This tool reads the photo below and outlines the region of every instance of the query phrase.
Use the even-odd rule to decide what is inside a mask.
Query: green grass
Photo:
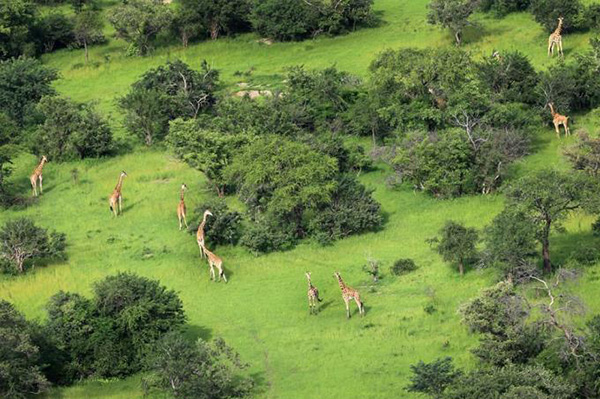
[[[475,362],[469,351],[478,341],[461,325],[457,307],[496,279],[493,271],[470,271],[462,278],[424,243],[450,218],[478,228],[485,226],[503,206],[502,195],[438,201],[406,188],[393,190],[385,186],[386,166],[361,176],[361,182],[375,189],[375,197],[382,204],[387,220],[383,231],[352,237],[325,248],[307,241],[291,251],[256,257],[241,247],[218,248],[231,281],[227,284],[210,283],[207,265],[200,260],[194,237],[178,230],[176,209],[181,181],[188,184],[187,204],[190,209],[212,194],[205,187],[205,178],[161,150],[141,150],[111,159],[47,165],[44,176],[46,191],[38,202],[26,209],[0,212],[0,222],[19,216],[31,216],[41,225],[67,233],[69,261],[36,268],[25,276],[0,277],[0,297],[11,301],[30,318],[43,319],[45,302],[60,289],[89,295],[94,282],[118,271],[132,271],[158,280],[181,295],[189,320],[189,335],[209,338],[221,335],[252,365],[248,372],[259,382],[256,397],[273,399],[417,397],[402,391],[409,378],[409,364],[452,355],[460,367],[471,367]],[[72,68],[84,59],[81,51],[63,51],[43,57],[46,63],[60,69],[63,79],[55,84],[59,92],[78,100],[96,100],[118,128],[120,118],[114,106],[114,97],[125,93],[132,82],[147,69],[179,57],[196,68],[204,58],[221,71],[226,90],[232,90],[238,79],[232,73],[255,68],[252,80],[271,85],[278,84],[286,66],[300,64],[312,67],[334,65],[366,78],[368,64],[378,52],[388,47],[452,46],[451,35],[425,24],[425,0],[378,0],[375,7],[383,13],[384,25],[340,37],[268,46],[258,44],[254,35],[197,44],[185,50],[175,46],[159,49],[149,58],[124,57],[124,42],[116,41],[92,49],[91,58],[103,62],[99,67]],[[525,13],[499,19],[477,16],[484,29],[466,34],[467,47],[477,55],[489,55],[492,49],[521,50],[541,69],[557,61],[546,58],[546,33]],[[142,398],[139,375],[120,381],[90,381],[69,388],[52,390],[49,398]],[[574,138],[557,140],[551,128],[541,132],[538,151],[513,167],[517,176],[548,165],[568,168],[561,155],[564,146],[574,142]],[[552,237],[557,261],[564,261],[581,242],[598,244],[590,235],[590,216],[574,215],[566,225],[567,233]],[[367,314],[347,321],[339,290],[332,274],[336,270],[364,296]],[[588,268],[576,290],[585,299],[591,311],[600,312],[600,303],[595,296],[600,267]],[[128,172],[123,189],[125,211],[122,217],[112,220],[106,201],[122,169]],[[308,316],[304,271],[312,270],[313,280],[324,298],[319,316]],[[37,163],[33,155],[22,154],[16,159],[13,180],[24,194],[29,192],[27,176]],[[369,255],[383,262],[384,279],[374,288],[361,268]],[[387,271],[394,259],[412,257],[420,269],[403,277],[391,277]],[[565,36],[566,56],[585,50],[589,33]],[[574,128],[598,134],[599,112],[578,116]],[[429,316],[423,308],[432,302],[438,310]],[[79,183],[72,181],[71,169],[79,169]],[[146,247],[154,256],[144,257]]]

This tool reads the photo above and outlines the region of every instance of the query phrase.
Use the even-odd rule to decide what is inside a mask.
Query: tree
[[[579,174],[565,173],[552,169],[543,169],[531,175],[522,178],[513,185],[508,191],[508,207],[527,216],[528,221],[536,227],[536,237],[542,246],[543,267],[544,273],[550,273],[552,269],[550,253],[550,234],[552,230],[560,227],[560,223],[568,216],[569,212],[590,205],[590,198],[596,190],[596,185],[588,178]]]
[[[249,25],[248,20],[251,10],[251,0],[202,0],[198,1],[188,0],[183,0],[178,14],[189,23],[193,22],[199,29],[198,33],[208,32],[213,40],[217,39],[221,32],[223,32],[228,35],[232,33],[243,31],[248,29]]]
[[[34,56],[35,52],[30,43],[30,29],[33,25],[36,13],[36,8],[34,4],[27,0],[0,0],[0,61],[8,59],[12,57],[18,57],[22,55]]]
[[[219,133],[201,128],[196,120],[184,120],[180,118],[171,122],[167,142],[178,157],[192,167],[203,172],[220,197],[224,196],[227,182],[223,175],[225,168],[231,163],[234,156],[242,147],[250,141],[250,137],[242,134],[236,135]]]
[[[28,115],[36,104],[42,97],[54,95],[55,91],[51,84],[58,78],[58,74],[56,70],[44,66],[40,61],[30,58],[19,58],[0,62],[0,109],[15,122],[21,127],[25,124]]]
[[[485,230],[485,241],[487,254],[490,262],[498,264],[508,278],[518,282],[529,278],[533,271],[534,266],[531,259],[537,253],[536,244],[536,229],[535,225],[531,224],[529,218],[522,213],[514,211],[510,209],[505,209],[495,217],[491,224]]]
[[[593,177],[598,177],[600,174],[600,139],[596,139],[591,137],[585,133],[578,133],[578,142],[574,145],[567,148],[564,152],[565,155],[575,170],[582,171]]]
[[[146,55],[152,48],[152,43],[160,31],[169,27],[172,19],[172,14],[169,8],[162,3],[152,0],[132,0],[124,4],[118,6],[111,10],[108,18],[115,29],[117,37],[121,38],[130,43],[128,53],[138,55]]]
[[[49,234],[46,229],[36,226],[32,220],[23,218],[7,221],[0,231],[0,260],[4,260],[4,267],[6,271],[22,273],[25,271],[25,263],[30,260],[45,258],[63,258],[65,247],[65,235],[61,233],[53,232]]]
[[[190,118],[195,118],[212,108],[216,100],[214,93],[217,88],[219,72],[210,67],[206,61],[202,62],[200,71],[193,70],[186,64],[178,60],[145,72],[141,79],[133,84],[128,94],[119,99],[119,106],[126,112],[125,125],[128,130],[143,139],[146,145],[150,146],[154,142],[163,139],[169,130],[169,121],[179,117]]]
[[[318,2],[308,2],[292,0],[255,0],[252,9],[252,14],[250,18],[253,28],[259,35],[281,41],[285,41],[300,40],[313,34],[318,30],[319,20],[319,15]]]
[[[580,0],[531,0],[530,11],[533,15],[536,21],[542,25],[548,33],[552,32],[557,26],[559,17],[564,17],[564,22],[563,29],[568,31],[576,28],[580,28],[580,15],[583,10]]]
[[[38,43],[38,53],[50,52],[56,49],[65,48],[72,44],[74,39],[73,32],[73,21],[62,13],[52,12],[37,20],[32,30],[32,34]]]
[[[410,366],[412,374],[410,378],[411,383],[405,388],[410,392],[417,392],[426,394],[435,399],[442,399],[446,388],[462,375],[461,371],[455,369],[450,356],[442,359],[438,359],[430,363],[425,363],[422,361],[415,365]]]
[[[464,266],[477,255],[476,244],[479,238],[476,228],[467,228],[456,222],[448,221],[440,231],[440,238],[434,238],[431,242],[436,244],[436,250],[442,256],[445,261],[458,263],[460,274],[464,275]]]
[[[426,18],[430,24],[439,25],[444,28],[448,28],[453,32],[457,45],[461,46],[463,31],[466,26],[473,25],[469,18],[479,5],[479,0],[432,0],[429,4],[429,12]]]
[[[29,325],[23,316],[7,301],[0,300],[0,396],[4,398],[19,399],[29,398],[33,394],[40,394],[46,390],[49,385],[38,365],[39,349],[32,341],[29,331]]]
[[[44,121],[38,128],[36,133],[39,139],[35,144],[36,153],[42,153],[57,161],[64,161],[94,157],[99,157],[110,154],[113,149],[113,143],[112,132],[104,119],[94,108],[92,104],[82,104],[76,103],[67,98],[59,97],[44,97],[38,105],[37,109]]]
[[[228,399],[243,398],[248,396],[252,387],[252,382],[249,378],[238,376],[236,372],[248,366],[241,362],[237,353],[232,349],[220,338],[215,339],[211,344],[200,339],[195,344],[187,340],[181,333],[173,332],[164,336],[157,344],[152,355],[146,360],[151,374],[143,379],[147,390],[155,388],[169,391],[172,397],[179,398],[214,399]]]
[[[9,184],[7,180],[12,173],[12,169],[11,150],[5,146],[0,146],[0,204],[4,205],[8,203],[11,197],[9,191]]]
[[[85,60],[86,64],[89,60],[88,48],[89,44],[103,40],[104,37],[102,32],[104,23],[102,18],[99,12],[91,10],[84,10],[76,15],[73,31],[75,41],[80,45],[84,47]]]
[[[213,216],[207,219],[205,227],[205,234],[207,247],[212,248],[218,245],[234,245],[239,241],[241,230],[242,216],[239,212],[230,210],[224,200],[220,198],[218,199],[210,200],[198,206],[194,211],[194,216],[192,220],[200,221],[205,210],[210,210]],[[197,230],[197,226],[190,226],[190,230],[194,232]]]

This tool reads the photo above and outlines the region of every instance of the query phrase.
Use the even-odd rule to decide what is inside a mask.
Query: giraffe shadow
[[[210,340],[213,336],[212,329],[203,326],[193,325],[187,324],[184,331],[184,335],[194,340],[201,339],[206,341]]]
[[[334,302],[333,300],[329,300],[322,303],[321,304],[318,308],[317,311],[317,313],[320,313],[330,307]]]
[[[139,201],[132,202],[128,202],[122,209],[122,213],[126,213],[135,207],[142,202],[143,202],[143,200],[139,200]]]

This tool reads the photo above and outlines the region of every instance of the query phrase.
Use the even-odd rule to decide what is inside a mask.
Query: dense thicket
[[[125,126],[133,135],[137,135],[148,146],[163,139],[167,133],[170,121],[179,117],[195,118],[201,113],[211,109],[215,101],[215,92],[218,81],[218,72],[210,67],[205,61],[202,62],[200,71],[193,70],[183,62],[178,60],[148,71],[136,82],[132,85],[128,94],[119,99],[119,106],[125,113]]]

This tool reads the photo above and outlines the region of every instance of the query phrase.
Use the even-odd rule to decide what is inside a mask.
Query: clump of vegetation
[[[439,25],[452,31],[457,45],[460,46],[462,42],[462,38],[465,27],[474,24],[468,20],[479,5],[479,0],[432,0],[429,4],[428,22],[431,24]]]
[[[222,199],[215,199],[206,202],[195,208],[194,215],[191,220],[201,221],[203,215],[206,210],[210,210],[213,216],[207,218],[207,221],[204,229],[206,238],[206,245],[211,249],[218,245],[234,245],[238,243],[241,235],[241,228],[242,216],[239,212],[231,211]],[[197,229],[197,225],[192,224],[189,229],[195,232]]]
[[[472,263],[478,256],[476,245],[479,239],[479,235],[476,229],[472,228],[468,228],[459,223],[452,221],[448,221],[440,231],[440,236],[429,240],[430,243],[434,244],[437,251],[443,258],[447,262],[457,263],[461,275],[464,275],[465,266]]]
[[[78,104],[67,98],[59,97],[44,97],[36,107],[43,121],[35,131],[36,139],[33,144],[36,153],[47,155],[51,159],[57,161],[66,161],[94,157],[99,157],[111,154],[114,149],[112,132],[106,120],[97,112],[92,104]]]
[[[201,339],[194,343],[189,341],[179,332],[170,332],[159,340],[146,362],[149,373],[144,379],[144,385],[147,393],[157,389],[162,392],[167,391],[174,397],[191,397],[201,399],[231,399],[248,397],[254,384],[250,378],[238,376],[236,372],[244,369],[248,366],[240,360],[239,355],[220,338],[215,339],[211,344]]]
[[[454,382],[462,375],[461,371],[455,368],[450,357],[447,357],[442,359],[438,359],[430,363],[426,363],[421,361],[415,365],[411,365],[411,369],[412,375],[410,379],[411,383],[405,389],[410,392],[417,392],[426,394],[435,399],[444,397],[443,394],[445,390],[450,384]]]
[[[398,276],[410,273],[418,269],[416,264],[413,259],[406,258],[396,260],[390,268],[390,273],[394,275]]]
[[[183,62],[178,60],[145,72],[142,78],[133,84],[128,94],[119,99],[119,106],[125,113],[125,126],[132,134],[137,136],[148,146],[161,141],[168,132],[169,122],[179,117],[190,118],[196,118],[201,113],[211,109],[215,101],[214,93],[218,82],[218,71],[211,69],[207,63],[203,62],[200,71],[193,70]]]
[[[27,267],[35,260],[50,259],[64,259],[65,255],[66,239],[64,233],[53,232],[49,232],[45,229],[36,225],[31,219],[23,218],[7,221],[0,231],[0,270],[10,274],[25,273]]]

